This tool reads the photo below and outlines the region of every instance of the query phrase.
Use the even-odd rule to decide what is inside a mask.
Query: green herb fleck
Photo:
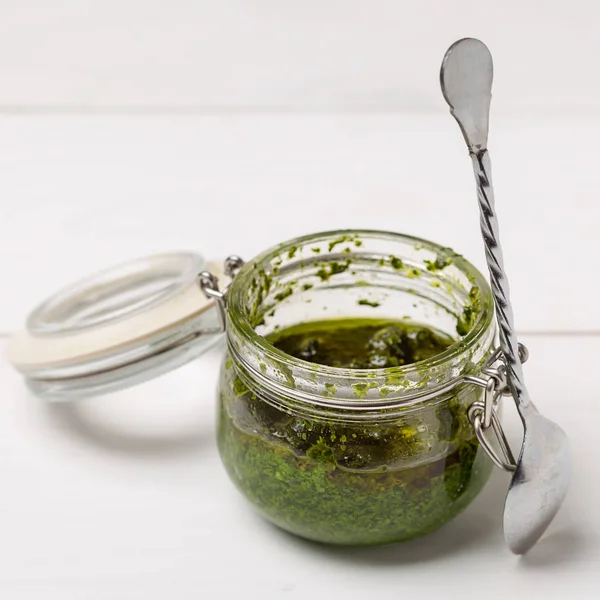
[[[275,300],[279,302],[287,298],[292,295],[294,289],[290,286],[286,288],[281,292],[280,292],[274,296]]]
[[[367,393],[369,388],[367,384],[362,382],[360,383],[354,383],[352,386],[355,392],[355,395],[359,398],[365,397]]]
[[[351,237],[347,235],[343,235],[335,240],[334,240],[329,243],[328,248],[329,252],[330,252],[338,245],[346,242],[350,240],[352,238]]]
[[[424,260],[424,262],[427,266],[427,270],[431,272],[436,272],[442,270],[451,264],[452,264],[452,258],[448,256],[443,256],[439,255],[434,261],[428,260]]]
[[[331,276],[342,273],[348,269],[350,264],[349,260],[344,263],[333,261],[321,267],[315,274],[323,281],[329,280]]]
[[[391,266],[396,270],[401,270],[404,266],[404,265],[403,261],[399,258],[392,255],[389,256]]]
[[[380,302],[371,301],[367,299],[359,299],[357,303],[359,304],[357,305],[370,306],[376,308],[380,306]]]
[[[480,289],[476,286],[472,286],[469,292],[469,301],[464,307],[462,315],[458,320],[456,329],[458,334],[462,336],[466,335],[472,328],[480,311]]]

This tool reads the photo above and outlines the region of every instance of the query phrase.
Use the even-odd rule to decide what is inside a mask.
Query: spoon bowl
[[[505,539],[511,551],[517,554],[525,554],[537,542],[557,513],[567,493],[570,477],[570,446],[566,434],[557,424],[546,418],[530,405],[531,409],[524,422],[525,432],[521,453],[511,480],[505,503],[503,526]],[[523,526],[524,521],[528,526]]]

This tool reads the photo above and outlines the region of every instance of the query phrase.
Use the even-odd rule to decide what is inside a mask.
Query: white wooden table
[[[597,270],[600,180],[600,118],[499,116],[493,120],[492,154],[502,232],[518,327],[532,354],[525,373],[533,396],[542,412],[561,423],[572,438],[575,471],[571,494],[539,546],[519,561],[502,545],[501,514],[507,478],[498,472],[480,497],[461,517],[433,535],[401,546],[367,549],[335,549],[308,543],[280,532],[256,516],[230,484],[219,463],[213,435],[214,390],[219,352],[143,387],[74,405],[50,406],[28,394],[16,372],[0,361],[0,598],[8,600],[150,600],[236,597],[268,599],[291,596],[315,599],[346,598],[596,598],[600,584],[600,470],[597,447],[600,393],[596,380],[600,347]],[[193,249],[215,258],[234,252],[249,257],[270,245],[302,233],[339,227],[391,229],[429,238],[453,247],[478,265],[484,267],[470,164],[455,124],[445,115],[418,116],[166,115],[127,116],[17,115],[0,117],[0,330],[6,334],[20,326],[28,310],[54,288],[100,267],[149,252],[170,249]],[[508,405],[506,421],[513,441],[519,436],[518,420]]]

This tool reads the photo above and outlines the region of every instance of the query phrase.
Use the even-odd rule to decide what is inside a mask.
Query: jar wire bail
[[[222,291],[219,289],[218,278],[212,273],[208,271],[201,271],[198,276],[198,284],[201,290],[208,299],[214,299],[217,306],[220,324],[220,332],[225,332],[226,328],[226,313],[227,303],[226,294],[230,284]],[[233,280],[238,271],[244,266],[245,262],[242,258],[236,255],[231,255],[224,261],[224,273],[229,279]]]
[[[464,376],[464,380],[484,388],[485,392],[483,399],[475,402],[468,408],[468,417],[474,429],[481,446],[496,466],[507,472],[515,472],[517,464],[506,437],[496,410],[501,397],[511,395],[508,383],[505,358],[501,348],[497,348],[482,368],[482,374],[487,377]],[[526,363],[530,353],[524,344],[519,343],[519,354],[521,363]],[[501,456],[489,440],[487,433],[490,429],[494,434],[499,446]]]

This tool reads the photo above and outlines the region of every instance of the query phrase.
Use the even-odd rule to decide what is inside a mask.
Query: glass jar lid
[[[183,252],[155,255],[124,263],[86,278],[57,292],[37,306],[28,317],[25,329],[12,337],[7,348],[7,358],[24,377],[29,388],[38,395],[54,400],[76,399],[115,391],[161,375],[186,363],[204,353],[222,338],[222,324],[215,300],[206,296],[198,284],[198,275],[208,269],[220,279],[226,279],[218,264],[209,263],[199,254]]]

